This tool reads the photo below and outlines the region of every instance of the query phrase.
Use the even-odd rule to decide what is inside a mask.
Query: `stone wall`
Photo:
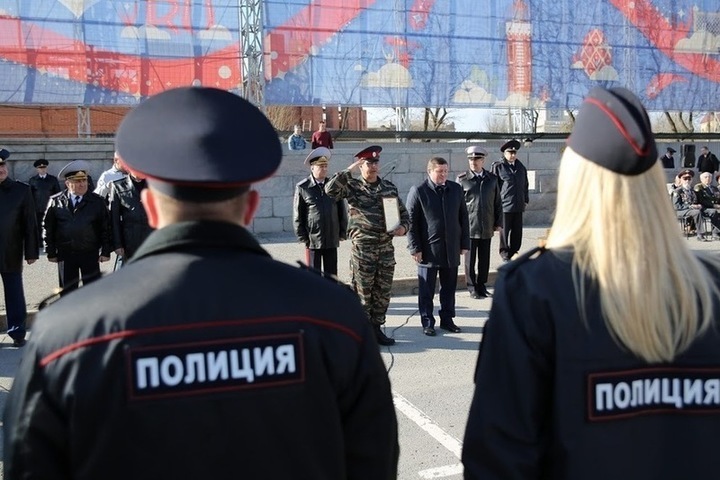
[[[56,174],[69,160],[82,159],[89,161],[92,167],[91,174],[95,179],[112,164],[113,150],[112,139],[15,139],[0,141],[12,154],[10,164],[10,177],[25,181],[36,172],[31,163],[40,158],[50,161],[49,173]],[[411,186],[421,183],[426,177],[426,162],[435,155],[448,159],[452,179],[468,167],[464,150],[470,144],[463,142],[375,142],[383,146],[381,157],[381,174],[397,185],[402,200],[405,200]],[[292,203],[295,184],[309,174],[309,168],[302,164],[310,149],[299,152],[289,151],[283,142],[284,160],[275,176],[255,185],[261,196],[260,208],[250,229],[257,233],[292,232]],[[526,166],[529,172],[531,188],[530,201],[525,217],[525,224],[533,226],[550,225],[555,207],[557,186],[556,177],[560,157],[565,144],[563,140],[537,140],[529,147],[520,148],[518,157]],[[352,163],[355,154],[371,143],[365,142],[337,142],[330,164],[330,174],[345,168]],[[501,158],[499,148],[503,141],[488,141],[481,144],[491,153],[485,165],[488,170],[492,162]],[[670,181],[676,172],[667,170],[667,176]],[[665,152],[665,144],[658,144],[659,152]],[[718,146],[710,144],[711,151],[718,150]],[[681,163],[676,158],[676,166]],[[238,148],[239,158],[242,150]]]

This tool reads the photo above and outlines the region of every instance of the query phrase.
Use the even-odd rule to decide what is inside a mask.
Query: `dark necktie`
[[[74,207],[78,207],[77,206],[82,198],[79,196],[75,196],[74,199]]]
[[[437,185],[436,188],[437,193],[442,196],[445,190],[445,186],[443,185]]]

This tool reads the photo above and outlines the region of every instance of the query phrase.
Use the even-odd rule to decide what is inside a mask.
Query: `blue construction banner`
[[[649,110],[720,111],[720,1],[714,0],[259,0],[261,29],[251,30],[262,36],[265,82],[265,102],[270,105],[325,105],[403,107],[576,108],[593,85],[628,87],[640,96]],[[125,1],[93,0],[0,0],[0,103],[43,104],[131,104],[172,86],[196,84],[238,91],[242,81],[241,0],[167,0]]]

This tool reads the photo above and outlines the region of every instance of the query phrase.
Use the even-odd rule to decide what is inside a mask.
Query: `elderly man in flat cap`
[[[33,163],[37,173],[29,178],[28,182],[31,187],[34,199],[36,212],[39,236],[39,241],[42,242],[42,222],[48,203],[49,198],[53,195],[59,193],[61,190],[57,177],[48,173],[48,168],[49,162],[44,159],[39,159]]]
[[[89,191],[87,174],[90,164],[81,160],[76,160],[64,166],[58,175],[65,180],[66,189],[50,197],[43,222],[45,247],[48,261],[58,264],[61,291],[61,295],[65,295],[79,287],[80,277],[85,286],[101,277],[99,262],[109,261],[111,253],[111,235],[109,214],[104,200],[99,196]]]
[[[529,201],[529,183],[526,167],[517,158],[517,153],[520,148],[520,142],[516,140],[511,140],[503,144],[500,149],[503,154],[503,159],[492,164],[492,173],[498,177],[502,205],[503,219],[499,251],[503,260],[508,261],[518,252],[522,245],[523,225],[523,214]]]
[[[39,239],[34,204],[30,187],[26,184],[9,178],[7,161],[11,153],[3,147],[0,151],[0,277],[3,283],[8,336],[13,340],[13,346],[20,347],[25,344],[27,310],[22,278],[23,258],[29,266],[39,258]]]
[[[499,184],[496,176],[484,168],[484,163],[488,152],[481,146],[471,146],[466,149],[469,167],[468,171],[458,175],[456,182],[460,184],[463,190],[469,218],[470,234],[470,248],[464,257],[464,268],[467,288],[472,298],[485,298],[491,295],[486,286],[488,279],[490,264],[491,242],[494,232],[500,231],[502,224],[502,207]]]
[[[328,170],[328,162],[331,157],[331,151],[323,146],[313,150],[305,160],[305,165],[309,165],[311,174],[296,185],[293,206],[293,223],[296,236],[306,247],[306,264],[329,275],[337,275],[337,251],[340,241],[346,239],[347,223],[347,208],[343,199],[338,200],[331,197],[325,193],[324,188]]]
[[[380,345],[389,346],[394,344],[395,340],[386,336],[382,329],[390,300],[395,264],[393,237],[405,235],[409,231],[410,222],[408,212],[398,195],[397,187],[391,182],[379,177],[380,146],[370,146],[357,153],[354,161],[348,168],[337,173],[330,178],[325,187],[327,193],[338,199],[346,199],[349,206],[349,223],[348,230],[352,243],[351,255],[352,283],[360,298]],[[354,178],[351,174],[356,169],[360,170],[360,178]],[[390,226],[389,221],[396,222]]]
[[[282,160],[282,147],[276,130],[259,110],[241,97],[223,90],[195,87],[171,89],[144,101],[123,119],[116,136],[117,151],[129,170],[147,176],[148,187],[140,193],[153,231],[124,268],[60,300],[39,313],[22,367],[13,384],[4,417],[4,472],[7,479],[57,477],[113,480],[172,478],[231,478],[396,479],[398,458],[397,425],[387,372],[356,294],[332,280],[272,259],[247,230],[261,198],[251,185],[272,176]],[[238,147],[238,129],[253,141]]]

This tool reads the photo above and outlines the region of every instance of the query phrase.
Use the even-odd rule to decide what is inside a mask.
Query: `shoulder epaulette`
[[[512,271],[522,264],[540,257],[544,253],[548,250],[544,247],[535,247],[529,251],[512,259],[511,261],[500,267],[504,272],[508,273]]]
[[[467,177],[467,172],[462,172],[464,173],[459,174],[457,177],[458,180],[461,180]]]

